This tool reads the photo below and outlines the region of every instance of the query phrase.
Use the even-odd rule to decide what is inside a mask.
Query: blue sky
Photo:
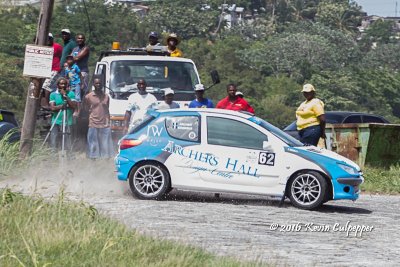
[[[367,12],[369,16],[370,15],[388,16],[392,16],[391,17],[395,16],[396,2],[398,2],[397,12],[397,16],[400,16],[400,0],[356,0],[354,1],[358,4],[362,6],[363,11]]]

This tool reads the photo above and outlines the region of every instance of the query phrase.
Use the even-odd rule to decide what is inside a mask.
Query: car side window
[[[352,116],[348,116],[343,122],[344,123],[362,123],[361,116],[359,115],[350,115]]]
[[[242,122],[236,121],[231,119],[215,117],[207,117],[207,139],[208,144],[246,148],[263,150],[263,142],[268,140],[267,136],[249,125]]]
[[[166,129],[169,135],[177,139],[194,142],[200,142],[199,131],[200,133],[199,124],[199,116],[178,116],[176,117],[170,117],[166,119]]]
[[[363,123],[385,123],[385,121],[381,118],[374,116],[368,115],[364,115],[363,118]]]

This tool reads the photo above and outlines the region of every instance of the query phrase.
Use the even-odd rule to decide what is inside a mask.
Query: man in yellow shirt
[[[182,52],[177,46],[179,44],[179,40],[176,34],[175,33],[171,33],[168,37],[167,39],[167,43],[168,51],[169,52],[171,57],[183,57],[183,53]]]
[[[315,88],[310,84],[305,84],[302,90],[303,94],[306,99],[299,107],[296,112],[297,123],[297,130],[299,131],[300,141],[306,144],[317,146],[318,142],[320,138],[326,138],[325,133],[325,126],[326,122],[325,120],[324,103],[319,99],[315,97]]]

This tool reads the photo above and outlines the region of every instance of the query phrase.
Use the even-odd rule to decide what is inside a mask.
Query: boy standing
[[[81,80],[81,71],[79,67],[74,63],[74,59],[72,55],[70,55],[66,57],[66,61],[67,65],[65,68],[65,76],[69,81],[71,91],[75,93],[75,98],[78,103],[78,105],[77,110],[73,113],[74,117],[77,117],[79,113],[80,108],[81,96],[81,90],[80,86]]]

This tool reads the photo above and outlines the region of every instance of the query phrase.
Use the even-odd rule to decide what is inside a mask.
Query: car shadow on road
[[[278,207],[280,204],[280,198],[269,197],[261,196],[248,195],[228,194],[230,193],[219,194],[199,192],[195,192],[177,191],[174,190],[166,196],[165,201],[176,201],[193,202],[214,203],[236,205],[241,205],[264,206],[269,206]],[[290,202],[285,202],[281,207],[289,207],[291,206]]]
[[[344,206],[335,204],[335,205],[324,204],[323,206],[316,210],[317,211],[324,213],[334,213],[353,214],[370,214],[374,212],[372,211],[367,209],[351,206]]]
[[[192,202],[215,203],[221,204],[240,205],[262,206],[266,206],[286,208],[295,208],[287,198],[281,206],[280,198],[274,197],[269,197],[254,195],[248,195],[228,194],[230,193],[223,194],[219,194],[199,192],[194,192],[178,191],[174,190],[166,196],[165,201],[177,201]],[[313,210],[314,211],[325,213],[332,213],[355,214],[372,214],[372,211],[367,209],[351,206],[344,206],[336,204],[332,205],[328,204],[324,204],[324,205],[317,209]]]

